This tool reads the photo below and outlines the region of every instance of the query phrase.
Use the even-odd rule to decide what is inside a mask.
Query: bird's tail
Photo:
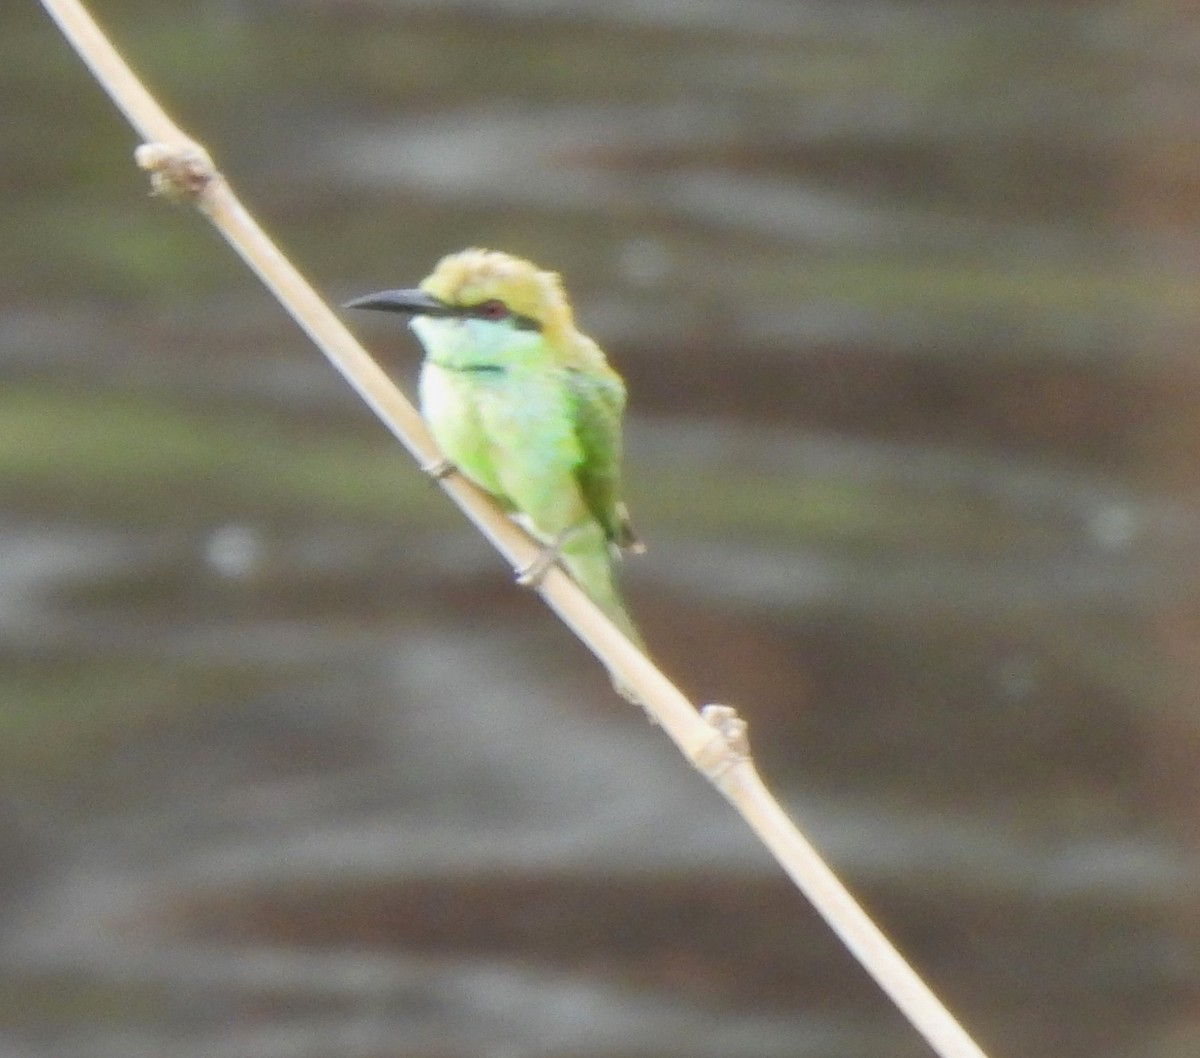
[[[563,564],[574,579],[586,593],[639,650],[645,650],[645,644],[626,608],[615,582],[612,558],[606,545],[602,542],[587,549],[572,547],[569,542],[563,549],[561,556]]]
[[[628,612],[616,586],[612,558],[606,541],[598,536],[586,546],[576,538],[567,541],[560,552],[561,562],[583,590],[623,633],[637,649],[646,654],[645,643]],[[615,689],[628,700],[641,704],[634,692],[614,675],[613,680]]]
[[[620,595],[613,569],[613,551],[598,525],[578,529],[558,541],[558,558],[575,582],[637,649],[646,655],[646,645]],[[641,698],[617,673],[609,672],[614,690],[627,701],[644,706]]]

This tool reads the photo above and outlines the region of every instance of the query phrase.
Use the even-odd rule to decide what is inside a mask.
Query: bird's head
[[[539,269],[529,261],[503,252],[470,249],[444,257],[417,288],[385,291],[360,297],[346,303],[346,307],[398,312],[414,318],[467,321],[484,321],[509,330],[539,332],[553,342],[566,336],[573,328],[572,314],[557,274]]]

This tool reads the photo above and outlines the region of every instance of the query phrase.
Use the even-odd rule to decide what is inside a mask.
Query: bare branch
[[[515,569],[526,568],[537,556],[539,549],[491,500],[461,475],[443,472],[447,465],[419,414],[243,208],[205,150],[173,123],[118,55],[78,0],[41,0],[105,90],[147,142],[137,149],[137,164],[150,172],[154,193],[191,202],[202,211],[393,434]],[[623,636],[567,575],[552,567],[536,590],[620,682],[634,691],[646,709],[686,756],[731,802],[829,924],[941,1058],[987,1058],[981,1050],[881,932],[793,824],[763,784],[751,759],[745,723],[727,706],[707,706],[702,716],[668,679]]]

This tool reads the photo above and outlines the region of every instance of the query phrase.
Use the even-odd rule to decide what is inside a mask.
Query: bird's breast
[[[448,459],[480,486],[493,493],[499,493],[500,489],[496,474],[496,444],[487,425],[488,405],[505,398],[495,391],[503,379],[503,373],[468,372],[440,367],[427,359],[422,368],[420,380],[420,398],[421,410],[439,446]]]

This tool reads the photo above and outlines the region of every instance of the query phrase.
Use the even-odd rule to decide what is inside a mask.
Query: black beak
[[[446,316],[455,314],[454,309],[420,289],[401,289],[384,291],[355,298],[344,303],[345,308],[367,309],[401,313],[416,316]]]

